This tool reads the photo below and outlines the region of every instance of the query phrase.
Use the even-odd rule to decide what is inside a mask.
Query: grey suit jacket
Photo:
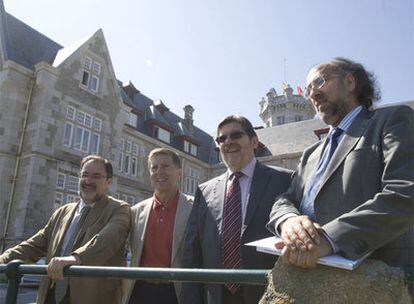
[[[105,196],[102,200],[96,203],[89,213],[80,231],[74,246],[74,253],[78,253],[83,265],[104,266],[125,266],[125,242],[130,226],[130,208],[127,203]],[[78,203],[71,203],[59,208],[52,216],[46,226],[29,239],[3,253],[0,257],[0,263],[6,263],[14,259],[21,259],[27,262],[35,262],[45,256],[47,264],[52,257],[60,256],[61,247],[65,233],[69,226]],[[120,303],[122,294],[121,280],[117,279],[69,277],[70,297],[72,302],[82,304],[98,303],[109,304]],[[43,304],[52,281],[47,277],[43,277],[38,292],[37,303]]]
[[[316,218],[323,228],[339,249],[341,254],[353,259],[358,258],[369,252],[374,251],[371,257],[380,259],[391,265],[409,268],[413,266],[414,163],[414,115],[411,108],[403,106],[380,109],[372,112],[364,111],[359,114],[339,144],[331,160],[314,203]],[[291,188],[273,206],[270,218],[269,228],[273,230],[275,222],[287,213],[299,213],[299,207],[307,181],[311,179],[323,149],[324,140],[308,148],[304,152]]]
[[[183,266],[187,268],[221,268],[220,239],[224,201],[228,174],[226,173],[199,186],[196,193],[193,208],[187,225],[183,261]],[[246,214],[242,228],[241,243],[243,244],[270,236],[265,227],[271,208],[277,196],[284,192],[290,184],[292,172],[281,168],[271,168],[257,162],[254,172]],[[182,304],[196,304],[201,303],[218,304],[222,303],[222,285],[212,284],[183,283],[182,298]],[[250,246],[242,246],[242,253],[243,269],[272,269],[276,257],[266,254],[260,253]],[[262,286],[243,285],[244,303],[257,303],[264,290]]]
[[[153,201],[153,196],[135,205],[131,210],[131,217],[132,227],[129,240],[131,255],[131,267],[139,267],[144,243],[147,224]],[[191,211],[193,203],[193,197],[180,192],[174,225],[171,262],[171,268],[180,268],[183,252],[185,227]],[[124,280],[123,282],[124,293],[122,303],[128,303],[136,280]],[[181,289],[181,283],[174,283],[175,290],[178,300],[180,299]]]

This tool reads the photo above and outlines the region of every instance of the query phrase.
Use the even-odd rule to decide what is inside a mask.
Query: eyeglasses
[[[243,135],[246,135],[246,133],[242,131],[234,131],[227,135],[223,134],[224,135],[219,136],[215,139],[218,144],[222,144],[223,143],[229,138],[232,140],[237,140],[241,138],[242,138]]]
[[[96,180],[104,179],[108,178],[108,177],[98,173],[96,174],[91,174],[84,172],[86,173],[81,173],[80,178],[83,179],[89,179],[87,178],[91,179]]]
[[[312,90],[317,89],[321,89],[326,83],[328,81],[332,79],[337,77],[341,77],[343,75],[337,74],[331,74],[333,75],[326,76],[320,75],[313,80],[306,88],[305,94],[305,98],[310,98],[311,92]]]

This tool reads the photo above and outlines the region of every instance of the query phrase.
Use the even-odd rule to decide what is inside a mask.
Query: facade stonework
[[[77,186],[80,160],[87,154],[97,154],[109,159],[114,166],[114,176],[110,194],[133,204],[151,196],[153,192],[147,168],[147,156],[152,149],[160,147],[172,148],[181,156],[183,164],[180,191],[194,195],[197,185],[225,171],[226,167],[219,161],[218,150],[212,136],[195,125],[197,111],[190,105],[185,105],[182,118],[170,111],[161,100],[155,101],[140,93],[131,82],[124,84],[116,78],[102,29],[80,43],[66,47],[61,46],[4,11],[3,1],[0,0],[0,224],[0,246],[8,247],[30,236],[44,226],[54,210],[63,204],[78,199]],[[297,150],[278,155],[259,157],[264,163],[294,169],[301,155]],[[10,37],[22,32],[26,33],[24,37]],[[20,50],[29,50],[36,45],[36,50],[25,52]],[[314,142],[318,138],[311,133]],[[257,130],[260,138],[261,130]]]

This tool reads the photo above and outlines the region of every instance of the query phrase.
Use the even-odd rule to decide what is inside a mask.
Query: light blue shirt
[[[347,133],[358,114],[363,110],[362,106],[357,106],[346,115],[341,121],[336,128],[342,129],[344,132],[337,138],[338,146],[345,133]],[[288,213],[283,216],[276,222],[275,227],[275,231],[278,236],[280,236],[279,232],[279,228],[280,224],[286,220],[291,217],[297,216],[296,214],[292,213]],[[326,233],[324,233],[325,238],[326,237],[330,244],[335,254],[338,250],[337,247]],[[334,128],[334,127],[330,126],[330,131],[331,133]],[[309,185],[308,185],[304,188],[307,189]]]

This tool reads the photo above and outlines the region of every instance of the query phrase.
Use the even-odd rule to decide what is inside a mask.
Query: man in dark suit
[[[67,204],[55,211],[46,226],[29,239],[6,251],[0,257],[0,264],[9,262],[14,259],[19,259],[34,263],[42,257],[46,257],[48,277],[44,277],[39,287],[37,300],[37,304],[72,303],[86,304],[95,303],[105,303],[109,304],[120,303],[122,294],[121,279],[95,278],[63,277],[64,266],[75,265],[125,266],[125,243],[130,224],[130,208],[128,204],[114,199],[106,194],[108,188],[112,182],[112,166],[108,160],[96,155],[91,155],[82,159],[79,186],[79,190],[81,198],[78,202]]]
[[[304,151],[297,173],[289,190],[277,200],[272,209],[268,227],[281,235],[283,242],[275,245],[282,249],[283,262],[303,267],[314,267],[318,258],[333,253],[338,253],[352,259],[357,259],[372,251],[371,257],[380,259],[392,266],[399,266],[409,270],[413,265],[414,159],[413,110],[406,106],[394,106],[370,111],[373,102],[380,97],[372,74],[366,71],[362,65],[341,57],[335,60],[317,65],[310,70],[307,79],[307,95],[321,117],[331,128],[327,137]]]
[[[280,168],[271,168],[259,163],[255,158],[255,151],[259,142],[255,131],[251,124],[246,118],[236,115],[232,115],[225,118],[218,126],[216,140],[219,146],[222,158],[228,169],[224,174],[209,181],[199,186],[196,192],[192,212],[187,225],[183,261],[183,266],[187,268],[268,269],[272,268],[274,264],[274,258],[270,255],[257,252],[255,248],[242,245],[271,235],[265,227],[272,204],[278,195],[286,191],[291,179],[291,171]],[[257,303],[265,289],[261,286],[230,284],[229,285],[184,283],[182,290],[182,304],[214,303],[237,304]]]

